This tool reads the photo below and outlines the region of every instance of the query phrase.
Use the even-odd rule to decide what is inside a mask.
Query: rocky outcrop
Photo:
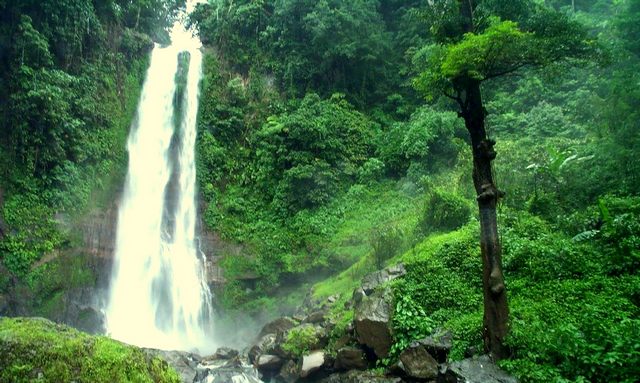
[[[282,317],[274,320],[270,322],[263,326],[262,330],[260,332],[259,337],[263,337],[264,335],[271,334],[277,334],[282,333],[298,325],[298,322],[291,318],[287,317]]]
[[[425,379],[434,379],[438,376],[439,368],[439,364],[432,355],[428,353],[426,349],[417,343],[413,343],[400,354],[399,366],[410,378]]]
[[[386,288],[375,292],[370,296],[366,296],[356,305],[354,319],[354,323],[359,342],[372,349],[378,358],[383,358],[387,357],[393,343],[393,333],[391,324],[391,320],[393,312],[393,296],[390,288]]]
[[[363,278],[361,288],[366,295],[370,295],[377,287],[383,284],[407,274],[404,264],[400,263],[399,264],[383,269],[367,275]]]
[[[161,358],[178,373],[183,383],[192,383],[196,377],[197,367],[201,359],[198,355],[186,352],[178,351],[169,351],[153,349],[145,349],[147,354]]]
[[[479,357],[465,359],[461,361],[448,364],[439,378],[437,383],[517,383],[518,380],[501,370],[488,356],[484,355]]]
[[[311,375],[315,372],[321,369],[325,364],[326,356],[324,352],[320,350],[317,350],[303,356],[299,374],[301,378],[305,378]]]
[[[340,370],[363,370],[367,368],[368,364],[367,360],[366,355],[363,350],[357,347],[350,346],[341,348],[337,351],[334,365],[335,369]]]
[[[398,382],[465,383],[483,382],[490,383],[513,383],[515,379],[507,375],[486,357],[465,360],[460,362],[448,363],[448,356],[453,344],[452,334],[439,329],[429,336],[412,342],[408,347],[400,352],[397,363],[382,374],[367,369],[375,365],[376,361],[388,357],[393,343],[392,319],[394,307],[393,293],[386,283],[407,273],[402,264],[369,275],[363,279],[362,285],[354,291],[352,298],[344,307],[354,307],[354,319],[347,326],[341,325],[341,336],[335,336],[336,324],[329,313],[332,305],[340,301],[336,295],[322,302],[309,293],[302,306],[293,317],[279,318],[265,325],[248,353],[250,362],[262,374],[263,380],[281,383],[310,382],[341,383],[394,383]],[[332,332],[331,348],[324,351]],[[299,354],[301,349],[314,351]]]

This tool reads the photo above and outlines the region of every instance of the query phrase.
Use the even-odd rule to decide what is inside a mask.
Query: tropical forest
[[[640,0],[0,0],[0,382],[367,383],[429,382],[434,383],[635,383],[640,379]]]

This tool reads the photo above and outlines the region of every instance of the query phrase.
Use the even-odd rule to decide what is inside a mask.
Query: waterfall
[[[215,348],[211,338],[212,317],[211,294],[205,281],[204,256],[196,247],[195,158],[196,123],[202,60],[199,40],[177,22],[171,33],[172,44],[166,47],[154,46],[135,120],[132,125],[128,141],[129,164],[123,195],[120,203],[114,263],[108,302],[105,309],[107,332],[111,337],[138,346],[189,351],[210,352]],[[194,6],[189,2],[187,11]]]

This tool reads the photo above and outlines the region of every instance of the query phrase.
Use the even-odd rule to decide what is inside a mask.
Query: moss
[[[1,318],[0,323],[0,381],[5,382],[65,382],[69,381],[86,382],[180,382],[178,375],[164,361],[147,355],[140,349],[103,337],[96,337],[88,335],[71,328],[38,318]]]

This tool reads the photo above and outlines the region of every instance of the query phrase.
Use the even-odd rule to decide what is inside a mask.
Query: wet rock
[[[259,335],[259,339],[268,334],[277,334],[288,330],[294,327],[298,324],[296,321],[291,318],[287,317],[282,317],[274,320],[266,324],[262,329]]]
[[[400,263],[400,264],[395,265],[373,273],[369,274],[363,278],[362,285],[362,290],[366,295],[370,295],[377,287],[385,283],[405,275],[407,273],[404,264]]]
[[[361,349],[354,347],[343,347],[338,350],[336,356],[335,364],[334,365],[337,370],[361,370],[366,369],[368,364],[365,353]]]
[[[449,364],[439,378],[437,383],[518,383],[516,379],[500,369],[488,356],[484,355],[476,358],[471,358]]]
[[[283,359],[275,355],[267,354],[263,354],[258,357],[255,363],[256,368],[262,373],[272,373],[277,371],[281,368],[284,363]]]
[[[355,303],[355,304],[359,304],[367,295],[363,289],[362,287],[357,287],[353,292],[351,301]]]
[[[305,323],[317,324],[321,323],[325,321],[326,312],[322,310],[317,311],[313,312],[305,318],[302,322]]]
[[[391,317],[393,310],[393,297],[391,289],[387,288],[381,291],[377,291],[369,297],[366,297],[356,306],[354,318],[354,322],[355,328],[359,342],[373,349],[378,358],[385,358],[388,354],[393,342],[391,323]]]
[[[396,377],[390,377],[380,376],[370,372],[364,371],[357,371],[353,370],[348,372],[339,374],[333,374],[328,377],[323,379],[318,382],[323,383],[399,383],[403,381],[400,378]]]
[[[321,369],[325,362],[325,353],[322,351],[315,351],[307,355],[303,356],[302,363],[300,370],[300,377],[305,378],[311,375],[315,372]]]
[[[293,383],[297,381],[300,376],[300,370],[298,364],[292,360],[288,360],[283,366],[278,374],[277,379],[286,383]]]
[[[234,358],[238,356],[240,354],[237,350],[226,347],[219,347],[213,355],[204,358],[205,361],[224,360],[229,360]]]
[[[237,383],[265,383],[259,377],[257,369],[252,366],[245,364],[238,357],[228,360],[203,361],[196,367],[196,376],[192,383],[228,383],[232,382]]]
[[[196,372],[199,361],[200,363],[200,358],[196,355],[191,353],[179,351],[169,351],[153,349],[144,349],[150,355],[159,357],[168,363],[179,375],[183,383],[193,383],[196,376]]]
[[[267,334],[258,340],[250,349],[248,353],[248,357],[250,362],[255,364],[255,363],[260,355],[268,353],[274,349],[276,342],[276,334]]]
[[[415,342],[402,352],[400,356],[401,368],[409,377],[420,379],[433,379],[437,377],[439,370],[439,364],[433,356],[427,352],[426,348],[417,342]]]
[[[425,348],[428,353],[435,358],[438,363],[446,363],[450,351],[452,347],[453,337],[451,333],[447,331],[438,330],[433,334],[428,337],[413,343]]]

